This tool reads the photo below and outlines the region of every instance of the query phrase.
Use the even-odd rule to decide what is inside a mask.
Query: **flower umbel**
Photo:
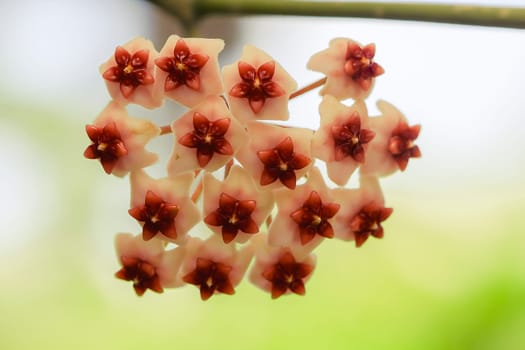
[[[128,213],[140,226],[139,235],[117,234],[115,244],[119,266],[115,276],[131,283],[137,295],[142,296],[148,290],[162,294],[166,289],[192,285],[197,287],[203,301],[215,295],[233,295],[252,263],[248,280],[275,299],[287,294],[303,295],[316,264],[315,249],[327,239],[353,241],[360,248],[369,237],[384,238],[383,222],[393,213],[393,208],[386,207],[380,184],[381,177],[406,169],[409,159],[422,155],[415,143],[420,131],[420,125],[410,126],[403,114],[387,102],[378,101],[379,116],[370,118],[365,99],[370,94],[377,76],[383,74],[383,68],[375,62],[375,44],[362,45],[348,38],[333,38],[328,48],[313,55],[308,62],[308,68],[323,73],[325,77],[298,90],[295,81],[275,59],[254,46],[246,45],[240,58],[220,71],[217,57],[225,45],[222,39],[183,38],[172,34],[158,53],[150,41],[138,37],[117,48],[111,57],[99,67],[112,100],[94,121],[85,128],[91,144],[83,151],[86,158],[99,160],[106,173],[121,176],[129,175],[131,193]],[[319,127],[315,130],[291,125],[313,116],[301,115],[287,124],[290,100],[320,86]],[[187,109],[160,127],[148,120],[129,117],[126,107],[132,102],[151,109],[161,106],[167,97]],[[152,178],[147,168],[159,158],[156,154],[146,151],[145,146],[153,137],[172,133],[165,177]],[[358,182],[350,181],[353,174],[358,177]],[[339,102],[352,97],[353,103]],[[153,146],[160,147],[166,144],[154,142]]]

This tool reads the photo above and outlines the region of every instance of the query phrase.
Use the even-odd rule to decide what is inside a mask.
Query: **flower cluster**
[[[219,39],[182,38],[173,34],[158,53],[150,41],[139,37],[118,48],[99,70],[113,100],[85,130],[91,142],[83,154],[86,158],[99,160],[105,173],[122,177],[129,175],[131,191],[129,216],[138,222],[138,234],[121,233],[116,236],[116,253],[121,267],[116,273],[117,278],[131,282],[138,296],[149,289],[157,293],[189,284],[198,287],[203,301],[218,293],[232,294],[247,273],[251,282],[275,298],[292,293],[303,295],[316,264],[315,249],[327,239],[354,241],[356,247],[362,246],[370,236],[381,239],[384,235],[383,223],[392,213],[392,208],[386,207],[379,181],[381,177],[406,169],[409,159],[420,156],[419,148],[414,144],[421,126],[410,126],[401,112],[387,102],[378,101],[379,116],[369,116],[364,99],[370,94],[376,78],[385,71],[374,59],[375,47],[372,43],[364,46],[350,39],[338,38],[331,41],[328,48],[313,55],[307,64],[308,68],[324,75],[317,85],[323,85],[319,109],[320,127],[316,130],[278,125],[278,121],[289,119],[288,101],[298,95],[296,82],[276,60],[256,47],[246,45],[239,60],[220,69],[217,57],[225,44]],[[165,99],[171,99],[188,109],[167,126],[158,126],[150,121],[129,117],[126,104],[134,103],[150,109],[160,107]],[[165,134],[173,135],[173,147],[166,169],[166,178],[151,178],[144,169],[158,160],[157,155],[146,150],[145,145],[153,138]],[[347,184],[353,174],[359,177],[359,187],[350,188]],[[319,168],[322,163],[326,164],[326,176]]]

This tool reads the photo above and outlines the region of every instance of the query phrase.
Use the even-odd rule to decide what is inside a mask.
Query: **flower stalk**
[[[276,0],[154,0],[149,0],[179,18],[186,27],[190,28],[203,18],[210,15],[276,15],[345,17],[402,20],[499,27],[514,28],[525,28],[525,8],[511,7],[496,7],[450,4],[400,3],[365,2],[357,2]]]

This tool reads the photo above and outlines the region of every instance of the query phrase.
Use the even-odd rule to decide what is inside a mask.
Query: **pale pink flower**
[[[155,67],[154,62],[158,54],[151,41],[138,37],[121,46],[117,47],[113,56],[100,66],[99,70],[106,83],[109,93],[113,99],[123,104],[131,103],[135,103],[151,109],[161,106],[163,102],[162,85],[155,81],[154,73]]]
[[[316,263],[316,257],[313,253],[298,259],[291,250],[285,247],[277,247],[269,246],[262,235],[250,241],[253,242],[255,247],[255,259],[254,264],[250,271],[249,278],[252,283],[265,291],[270,292],[273,300],[285,294],[289,294],[294,293],[300,295],[306,294],[305,284],[310,278],[315,267]]]
[[[187,250],[187,254],[179,273],[180,278],[185,282],[197,286],[200,290],[201,300],[207,300],[214,294],[221,293],[231,295],[235,293],[234,288],[240,283],[244,276],[253,256],[253,247],[246,245],[239,250],[232,244],[224,244],[221,238],[214,234],[212,237],[204,241],[198,238],[191,238],[186,246]]]
[[[162,241],[155,239],[145,242],[140,235],[136,236],[122,233],[117,235],[115,241],[116,255],[122,267],[115,275],[118,278],[127,281],[132,281],[135,292],[138,296],[142,296],[147,289],[149,289],[158,293],[162,293],[164,288],[172,288],[179,287],[183,285],[182,281],[177,277],[177,273],[181,265],[185,250],[179,247],[168,251],[164,251],[164,245]]]
[[[92,144],[87,147],[83,155],[89,159],[99,159],[106,173],[118,176],[124,176],[130,171],[146,167],[156,162],[159,157],[155,154],[145,150],[145,144],[151,139],[159,135],[161,129],[149,121],[130,117],[125,108],[115,102],[110,102],[107,106],[95,120],[92,125],[86,125],[86,132]]]
[[[326,162],[328,174],[329,178],[335,183],[341,186],[345,185],[358,166],[366,161],[366,153],[367,145],[373,138],[375,133],[369,129],[368,115],[366,105],[361,100],[349,107],[339,102],[332,95],[325,95],[321,103],[319,108],[321,119],[320,128],[315,132],[312,142],[312,152],[313,156]]]
[[[274,192],[277,205],[278,212],[270,226],[268,234],[269,245],[290,247],[296,256],[301,257],[313,250],[326,238],[334,238],[334,230],[332,226],[333,219],[339,210],[340,205],[335,201],[331,192],[327,187],[319,170],[315,167],[309,172],[307,183],[298,186],[291,194],[288,190],[278,190]]]
[[[331,95],[335,97],[339,100],[350,98],[357,100],[365,99],[371,92],[376,77],[384,73],[384,69],[373,60],[375,53],[375,44],[369,44],[363,47],[358,43],[350,39],[344,38],[337,38],[330,41],[329,48],[314,54],[307,63],[307,68],[326,74],[327,81],[320,92],[321,95]]]
[[[410,158],[416,158],[422,156],[418,146],[413,143],[420,133],[420,125],[409,126],[406,118],[396,107],[385,101],[378,101],[377,106],[381,113],[380,117],[370,118],[370,128],[376,132],[374,139],[369,143],[366,162],[361,166],[360,171],[364,174],[381,176],[385,176],[393,173],[398,170],[404,171]]]
[[[224,47],[224,41],[220,39],[186,38],[181,38],[176,35],[171,35],[166,42],[159,54],[159,58],[155,59],[156,69],[156,77],[163,85],[163,90],[165,95],[186,106],[192,107],[198,104],[206,97],[210,95],[221,95],[223,90],[218,61],[218,56]]]
[[[376,176],[360,176],[360,187],[357,189],[338,188],[333,190],[334,199],[341,204],[341,209],[334,221],[334,227],[335,237],[345,240],[355,240],[356,247],[360,247],[371,235],[377,238],[382,238],[384,234],[383,228],[381,223],[391,215],[393,209],[384,207],[384,200],[378,179]]]
[[[245,169],[238,166],[233,166],[230,171],[227,177],[224,181],[219,181],[212,175],[208,173],[204,175],[203,184],[203,211],[204,221],[210,228],[215,233],[222,236],[224,243],[235,242],[243,243],[257,233],[273,208],[274,204],[273,194],[269,191],[259,191],[252,178]]]
[[[238,62],[223,67],[222,74],[227,99],[233,115],[243,123],[257,119],[287,120],[289,116],[288,107],[289,96],[297,87],[295,80],[285,71],[283,67],[265,52],[253,46],[246,45]]]
[[[312,164],[311,153],[311,140],[313,132],[309,129],[284,127],[256,122],[249,122],[246,126],[250,139],[249,143],[239,151],[236,157],[252,176],[257,184],[266,190],[271,190],[284,187],[291,189],[295,188],[297,180],[307,173]]]
[[[173,122],[171,127],[174,133],[175,141],[173,151],[168,163],[168,172],[171,176],[175,174],[189,170],[202,169],[209,171],[217,170],[223,166],[246,144],[248,136],[245,130],[237,120],[231,114],[222,98],[215,96],[210,96]]]
[[[131,194],[131,200],[129,214],[143,224],[143,239],[147,240],[157,237],[178,244],[184,244],[187,238],[188,231],[200,221],[200,213],[198,208],[192,201],[190,197],[189,190],[194,178],[193,174],[190,172],[183,173],[173,177],[158,179],[153,179],[143,171],[135,171],[130,174]]]

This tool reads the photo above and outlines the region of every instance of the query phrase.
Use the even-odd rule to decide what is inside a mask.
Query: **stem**
[[[324,77],[298,90],[297,90],[290,95],[289,99],[292,99],[312,90],[316,88],[325,84],[327,79],[328,78]]]
[[[497,7],[445,4],[405,3],[357,2],[316,1],[298,0],[169,0],[147,0],[159,5],[177,17],[189,28],[202,18],[209,15],[276,15],[346,17],[403,20],[444,23],[515,28],[525,28],[525,8],[511,7]]]
[[[161,131],[160,135],[163,135],[172,133],[172,130],[170,125],[160,126]]]

